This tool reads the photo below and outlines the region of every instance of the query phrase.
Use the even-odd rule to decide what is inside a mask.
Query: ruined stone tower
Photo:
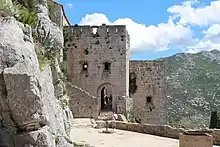
[[[132,96],[134,109],[137,121],[138,121],[142,123],[159,124],[167,124],[167,103],[166,105],[167,100],[165,88],[165,66],[163,61],[130,61],[130,87],[129,85],[130,96]]]
[[[126,115],[130,111],[132,106],[136,116],[136,120],[142,123],[155,123],[166,124],[167,122],[166,98],[164,80],[164,65],[162,61],[129,61],[130,48],[129,44],[130,42],[128,33],[125,26],[121,25],[109,26],[111,25],[103,25],[99,26],[71,26],[65,28],[65,46],[67,49],[68,77],[68,81],[72,83],[73,86],[68,89],[70,97],[70,106],[73,113],[74,117],[90,117],[97,118],[100,114],[100,112],[107,111],[111,111]],[[106,96],[108,99],[106,102]]]
[[[88,109],[98,106],[98,109],[93,109],[94,111],[98,111],[100,112],[105,109],[104,106],[104,96],[107,95],[110,97],[111,105],[107,108],[115,112],[125,114],[126,112],[126,98],[128,98],[129,92],[129,36],[125,26],[121,25],[113,26],[109,26],[104,24],[100,26],[73,26],[65,28],[65,31],[67,31],[68,41],[66,41],[66,48],[68,48],[67,54],[68,68],[68,80],[73,84],[82,89],[86,91],[91,95],[96,97],[98,99],[93,106],[90,105],[91,101],[87,100],[83,100],[84,105],[88,105]],[[80,110],[76,113],[88,112],[84,110]],[[75,102],[79,101],[80,104],[81,102],[79,97]],[[84,116],[87,114],[79,114]]]

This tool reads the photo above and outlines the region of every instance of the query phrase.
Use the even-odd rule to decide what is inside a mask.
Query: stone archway
[[[113,103],[113,86],[109,83],[104,83],[100,85],[97,90],[97,96],[99,100],[99,108],[100,112],[103,111],[112,111]]]

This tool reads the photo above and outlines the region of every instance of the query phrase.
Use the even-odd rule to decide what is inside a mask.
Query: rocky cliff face
[[[39,67],[39,62],[35,50],[35,44],[33,43],[32,32],[31,28],[17,21],[12,17],[0,17],[0,146],[15,147],[31,147],[35,146],[54,147],[69,147],[73,146],[72,142],[69,140],[70,124],[72,119],[72,115],[68,107],[63,104],[64,95],[63,92],[63,85],[60,74],[59,64],[56,64],[59,56],[54,56],[52,64],[44,66],[44,67],[41,71]],[[51,37],[58,42],[56,48],[54,47],[52,52],[58,55],[63,46],[63,35],[61,29],[51,22],[48,16],[48,11],[45,0],[37,5],[39,21],[37,29],[38,36],[43,35],[43,32],[50,32]],[[60,81],[62,82],[54,82],[56,81]]]
[[[219,111],[220,101],[220,53],[217,49],[209,52],[205,51],[195,54],[185,54],[181,53],[164,59],[166,62],[167,71],[166,80],[167,85],[168,105],[168,109],[169,119],[171,124],[176,126],[193,127],[201,127],[204,125],[209,126],[209,122],[211,114],[211,111],[215,110]]]

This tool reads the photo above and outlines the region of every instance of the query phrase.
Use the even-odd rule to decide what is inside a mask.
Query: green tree
[[[209,128],[212,128],[210,129],[215,128],[219,128],[220,129],[219,121],[220,122],[217,112],[218,111],[212,111],[211,115],[210,126]]]
[[[21,5],[25,7],[31,11],[35,10],[36,8],[35,9],[36,2],[33,0],[11,0],[14,2],[12,3],[17,2]]]

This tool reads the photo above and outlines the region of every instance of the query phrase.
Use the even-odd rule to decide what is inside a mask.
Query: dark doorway
[[[105,109],[104,108],[104,104],[105,100],[104,101],[105,91],[105,87],[103,87],[101,91],[101,110]]]
[[[112,94],[110,94],[105,91],[109,90],[105,87],[104,86],[101,90],[101,110],[104,111],[112,111]]]

